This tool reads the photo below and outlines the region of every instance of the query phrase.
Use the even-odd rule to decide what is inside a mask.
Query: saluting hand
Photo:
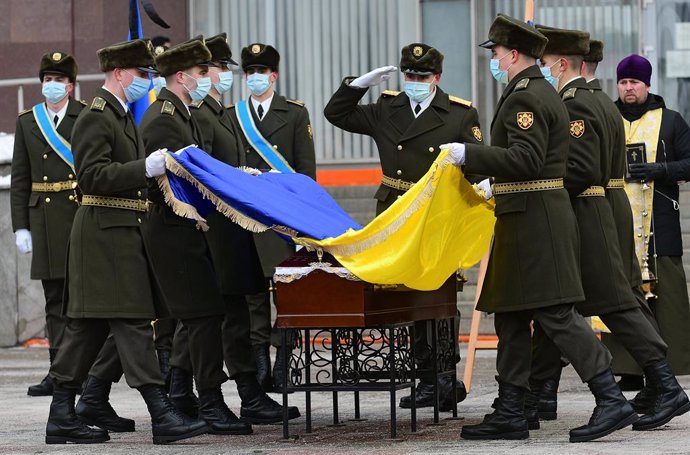
[[[148,156],[145,161],[146,177],[151,178],[163,175],[166,169],[165,164],[165,159],[164,152],[168,152],[167,151],[166,147],[155,151]]]
[[[369,88],[378,85],[382,82],[391,78],[393,72],[397,71],[398,68],[394,66],[385,66],[373,70],[351,81],[349,86],[361,88]]]
[[[465,162],[465,143],[446,143],[439,146],[440,150],[449,149],[451,158],[453,159],[453,164],[457,166],[462,166]]]
[[[32,237],[30,231],[26,229],[19,229],[15,232],[16,240],[16,245],[18,249],[21,253],[27,254],[32,252]]]

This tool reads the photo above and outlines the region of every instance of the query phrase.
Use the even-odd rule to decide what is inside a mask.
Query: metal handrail
[[[17,86],[17,100],[18,112],[24,111],[24,94],[23,85],[39,85],[43,82],[37,77],[28,77],[26,78],[22,78],[6,79],[0,80],[0,87],[10,87]],[[75,87],[74,95],[76,99],[80,99],[80,82],[91,81],[101,81],[105,78],[103,73],[98,73],[94,74],[79,75]]]

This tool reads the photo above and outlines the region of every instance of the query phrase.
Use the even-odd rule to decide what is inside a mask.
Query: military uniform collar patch
[[[197,109],[201,107],[201,106],[204,102],[204,100],[196,100],[198,101],[193,101],[189,106]]]
[[[100,96],[96,96],[93,100],[91,104],[90,109],[93,110],[104,111],[106,104],[106,100]]]
[[[530,79],[528,78],[524,78],[517,82],[517,83],[515,86],[515,90],[523,90],[527,88],[529,83],[530,83]]]
[[[167,100],[165,100],[162,105],[160,113],[164,114],[171,115],[174,115],[175,109],[175,107],[173,103]]]
[[[562,96],[562,100],[566,101],[575,97],[577,90],[577,88],[573,87],[571,87],[564,92]]]

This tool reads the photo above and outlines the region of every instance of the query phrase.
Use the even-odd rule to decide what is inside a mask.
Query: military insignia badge
[[[533,124],[534,118],[533,112],[517,112],[517,123],[520,128],[524,130],[528,130]]]
[[[576,138],[579,138],[584,134],[585,130],[585,124],[584,120],[575,120],[570,122],[570,135]]]
[[[56,62],[60,60],[62,58],[61,53],[57,52],[56,52],[52,54],[52,60]]]
[[[254,44],[251,49],[251,51],[253,54],[257,54],[260,53],[261,48],[260,47],[258,44]]]
[[[415,46],[413,49],[413,55],[416,57],[421,57],[423,52],[423,50],[421,46]]]
[[[311,125],[312,124],[308,124],[307,129],[308,134],[310,139],[313,139],[313,129]]]
[[[472,127],[472,132],[476,140],[480,142],[482,141],[482,135],[481,131],[479,127],[475,126],[476,127]]]
[[[161,55],[165,50],[166,49],[162,46],[156,46],[153,51],[154,55],[157,56]]]

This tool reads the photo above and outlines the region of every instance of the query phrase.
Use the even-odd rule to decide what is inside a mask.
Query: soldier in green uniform
[[[273,46],[255,42],[241,50],[241,65],[251,94],[247,103],[254,128],[275,150],[267,152],[255,148],[245,134],[250,125],[242,125],[237,116],[237,106],[230,106],[229,112],[237,130],[242,132],[242,148],[245,152],[246,166],[264,171],[275,169],[274,159],[283,162],[293,171],[316,178],[316,167],[312,128],[309,119],[309,113],[303,102],[286,98],[275,91],[275,84],[278,79],[280,55]],[[277,330],[271,330],[270,283],[275,267],[294,253],[295,248],[273,232],[254,233],[254,241],[265,278],[265,284],[261,292],[247,296],[251,321],[251,339],[256,359],[259,380],[265,391],[282,391],[282,355],[280,349],[280,337]],[[278,348],[272,382],[271,378],[269,348],[271,344]]]
[[[582,31],[537,27],[549,40],[541,60],[546,78],[558,91],[567,109],[570,120],[570,145],[565,182],[577,220],[580,234],[580,267],[585,300],[576,304],[576,309],[584,316],[598,315],[642,367],[654,372],[656,376],[670,379],[659,382],[665,402],[633,425],[633,430],[645,430],[655,428],[690,409],[690,401],[675,379],[665,359],[667,347],[656,329],[643,314],[624,271],[613,212],[604,192],[611,175],[612,152],[603,109],[580,72],[585,56],[589,51],[589,34]],[[539,374],[560,367],[561,352],[536,322],[534,326],[532,371]],[[535,380],[533,372],[530,383],[538,391],[541,387],[541,378]],[[536,408],[530,406],[529,420],[538,422]]]
[[[46,431],[46,444],[103,442],[109,439],[107,431],[88,427],[77,419],[74,409],[75,394],[110,333],[121,359],[126,380],[130,387],[137,388],[146,402],[152,421],[153,443],[167,443],[208,432],[205,422],[191,419],[176,410],[166,395],[157,365],[151,323],[160,311],[154,305],[150,268],[141,230],[146,221],[147,199],[147,179],[165,173],[164,155],[158,151],[145,158],[142,140],[125,102],[138,100],[148,92],[149,82],[146,76],[153,64],[150,42],[143,40],[134,40],[98,50],[100,69],[105,73],[105,83],[97,92],[89,108],[83,110],[73,127],[72,146],[78,183],[83,195],[73,223],[69,243],[65,310],[68,321],[60,347],[50,371],[55,386]]]
[[[151,182],[149,189],[152,206],[144,234],[160,296],[173,317],[180,320],[173,341],[173,355],[171,359],[171,399],[189,414],[195,413],[187,408],[195,404],[189,399],[193,373],[199,394],[198,416],[207,422],[212,434],[251,434],[251,426],[243,422],[226,406],[220,385],[228,379],[222,368],[223,360],[221,322],[225,306],[219,290],[207,242],[203,232],[190,220],[177,216],[166,203],[157,182]],[[166,77],[166,87],[161,89],[156,101],[148,108],[142,119],[141,128],[145,150],[150,154],[161,148],[177,150],[189,145],[204,143],[200,128],[191,115],[188,105],[195,100],[203,100],[211,87],[211,81],[207,74],[211,55],[200,37],[175,46],[156,56],[155,64],[162,77]],[[191,361],[183,360],[187,355]],[[192,368],[187,370],[188,362]]]
[[[45,101],[20,114],[17,121],[12,168],[11,201],[13,226],[16,232],[17,246],[24,254],[33,251],[31,271],[31,279],[41,279],[46,300],[46,330],[50,345],[49,352],[51,364],[59,347],[67,320],[62,314],[67,245],[74,216],[77,210],[75,169],[69,144],[74,124],[84,105],[69,96],[73,91],[78,69],[73,56],[55,50],[44,55],[41,60],[39,72]],[[112,338],[109,338],[92,367],[77,408],[77,415],[87,423],[112,431],[134,431],[134,420],[119,418],[108,402],[111,384],[118,381],[122,375],[122,367]],[[52,395],[53,388],[52,379],[48,375],[37,385],[29,387],[28,394],[34,396]]]
[[[250,317],[245,295],[260,292],[265,286],[264,278],[251,233],[218,212],[213,212],[206,217],[210,229],[206,235],[223,299],[226,305],[223,321],[223,348],[225,363],[231,379],[235,380],[241,400],[240,416],[251,423],[274,423],[282,421],[283,407],[266,395],[257,378],[257,368],[250,339]],[[202,100],[192,102],[190,106],[192,116],[197,122],[202,132],[204,143],[203,149],[217,159],[235,167],[246,165],[246,160],[241,135],[231,120],[229,111],[221,104],[221,96],[232,88],[233,74],[228,65],[236,65],[232,57],[226,33],[207,38],[206,44],[211,53],[213,65],[208,68],[212,84],[209,94]],[[288,409],[289,419],[299,417],[300,413],[295,406]]]
[[[439,87],[442,71],[443,54],[434,48],[422,43],[414,43],[402,48],[400,65],[405,81],[405,92],[384,91],[376,104],[363,105],[357,104],[370,88],[389,78],[398,69],[393,66],[379,68],[357,78],[347,77],[326,106],[324,114],[331,123],[347,131],[371,136],[377,144],[383,172],[382,182],[375,196],[377,200],[376,214],[380,214],[392,204],[426,173],[440,152],[438,144],[445,142],[459,142],[482,143],[482,137],[477,112],[468,101],[447,94]],[[415,393],[417,407],[433,406],[434,388],[429,372],[431,358],[426,322],[415,324],[415,355],[418,368],[428,371],[420,375],[420,383]],[[452,396],[452,378],[442,376],[439,380],[440,409],[448,411],[466,396],[464,385],[459,383],[455,400]],[[411,407],[411,396],[400,399],[400,407],[407,408]],[[456,318],[456,330],[460,319]]]
[[[477,310],[495,313],[495,327],[499,340],[497,357],[498,393],[494,412],[486,416],[481,424],[463,426],[461,437],[468,439],[523,439],[530,435],[524,413],[525,396],[528,391],[531,359],[531,321],[538,322],[548,337],[560,348],[592,391],[597,404],[589,423],[570,431],[570,441],[577,442],[597,439],[635,422],[637,415],[620,391],[610,370],[611,355],[600,343],[584,319],[575,311],[574,304],[584,300],[579,268],[579,246],[576,220],[563,180],[566,171],[568,151],[568,114],[559,96],[544,78],[535,60],[542,56],[547,38],[529,25],[505,15],[498,15],[489,29],[489,40],[480,45],[492,49],[491,72],[496,80],[508,84],[501,97],[492,124],[492,146],[469,144],[444,144],[442,148],[449,148],[456,164],[465,166],[466,172],[493,176],[495,180],[492,190],[496,200],[496,222],[488,267]]]

